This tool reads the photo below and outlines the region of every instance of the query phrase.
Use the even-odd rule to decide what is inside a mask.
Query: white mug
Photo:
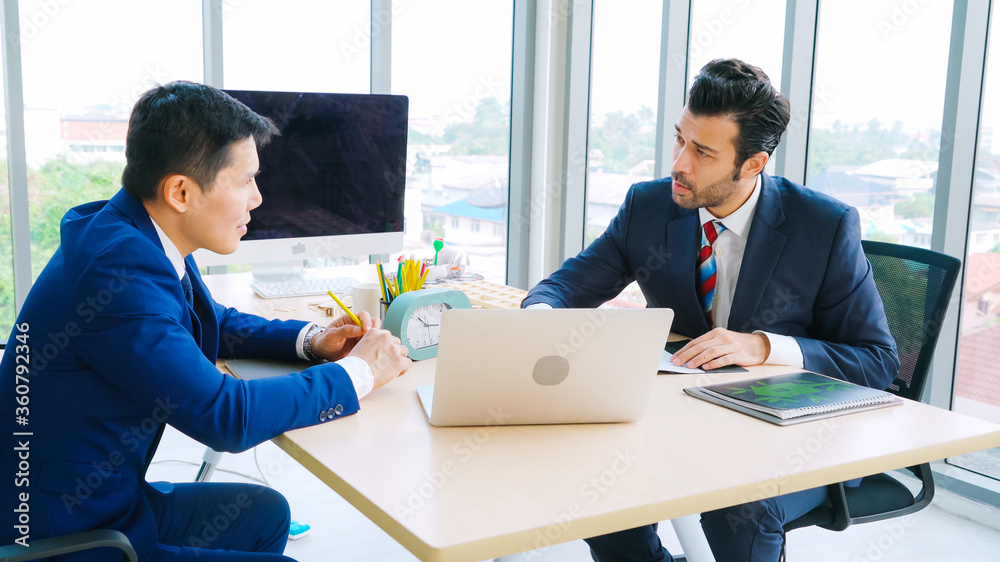
[[[379,319],[379,303],[381,296],[381,289],[379,283],[357,283],[352,290],[352,310],[356,315],[365,310],[374,319]]]

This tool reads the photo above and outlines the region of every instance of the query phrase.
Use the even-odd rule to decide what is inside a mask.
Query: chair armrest
[[[121,550],[126,559],[130,562],[138,562],[138,558],[127,537],[119,531],[108,529],[99,529],[67,535],[32,541],[27,548],[17,544],[0,547],[0,559],[11,562],[21,562],[103,547],[112,547]]]

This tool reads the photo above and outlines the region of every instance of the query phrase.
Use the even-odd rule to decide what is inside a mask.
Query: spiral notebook
[[[786,425],[901,404],[901,400],[890,393],[857,385],[815,373],[803,371],[789,374],[708,386],[685,388],[685,392],[698,398],[780,425]]]

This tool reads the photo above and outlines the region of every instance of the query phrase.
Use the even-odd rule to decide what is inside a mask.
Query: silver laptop
[[[671,309],[544,309],[522,310],[492,309],[457,309],[445,311],[442,320],[434,385],[417,386],[417,391],[432,426],[461,426],[621,422],[638,420],[644,413],[673,318]]]

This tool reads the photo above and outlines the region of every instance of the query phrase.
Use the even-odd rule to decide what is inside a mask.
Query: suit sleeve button
[[[332,407],[327,410],[326,414],[329,419],[333,419],[338,413],[339,412],[336,412],[335,408]]]
[[[342,405],[338,404],[331,410],[335,415],[339,415],[338,416],[342,414],[344,409]]]
[[[328,416],[327,411],[321,411],[319,414],[319,421],[322,422],[326,421]]]

